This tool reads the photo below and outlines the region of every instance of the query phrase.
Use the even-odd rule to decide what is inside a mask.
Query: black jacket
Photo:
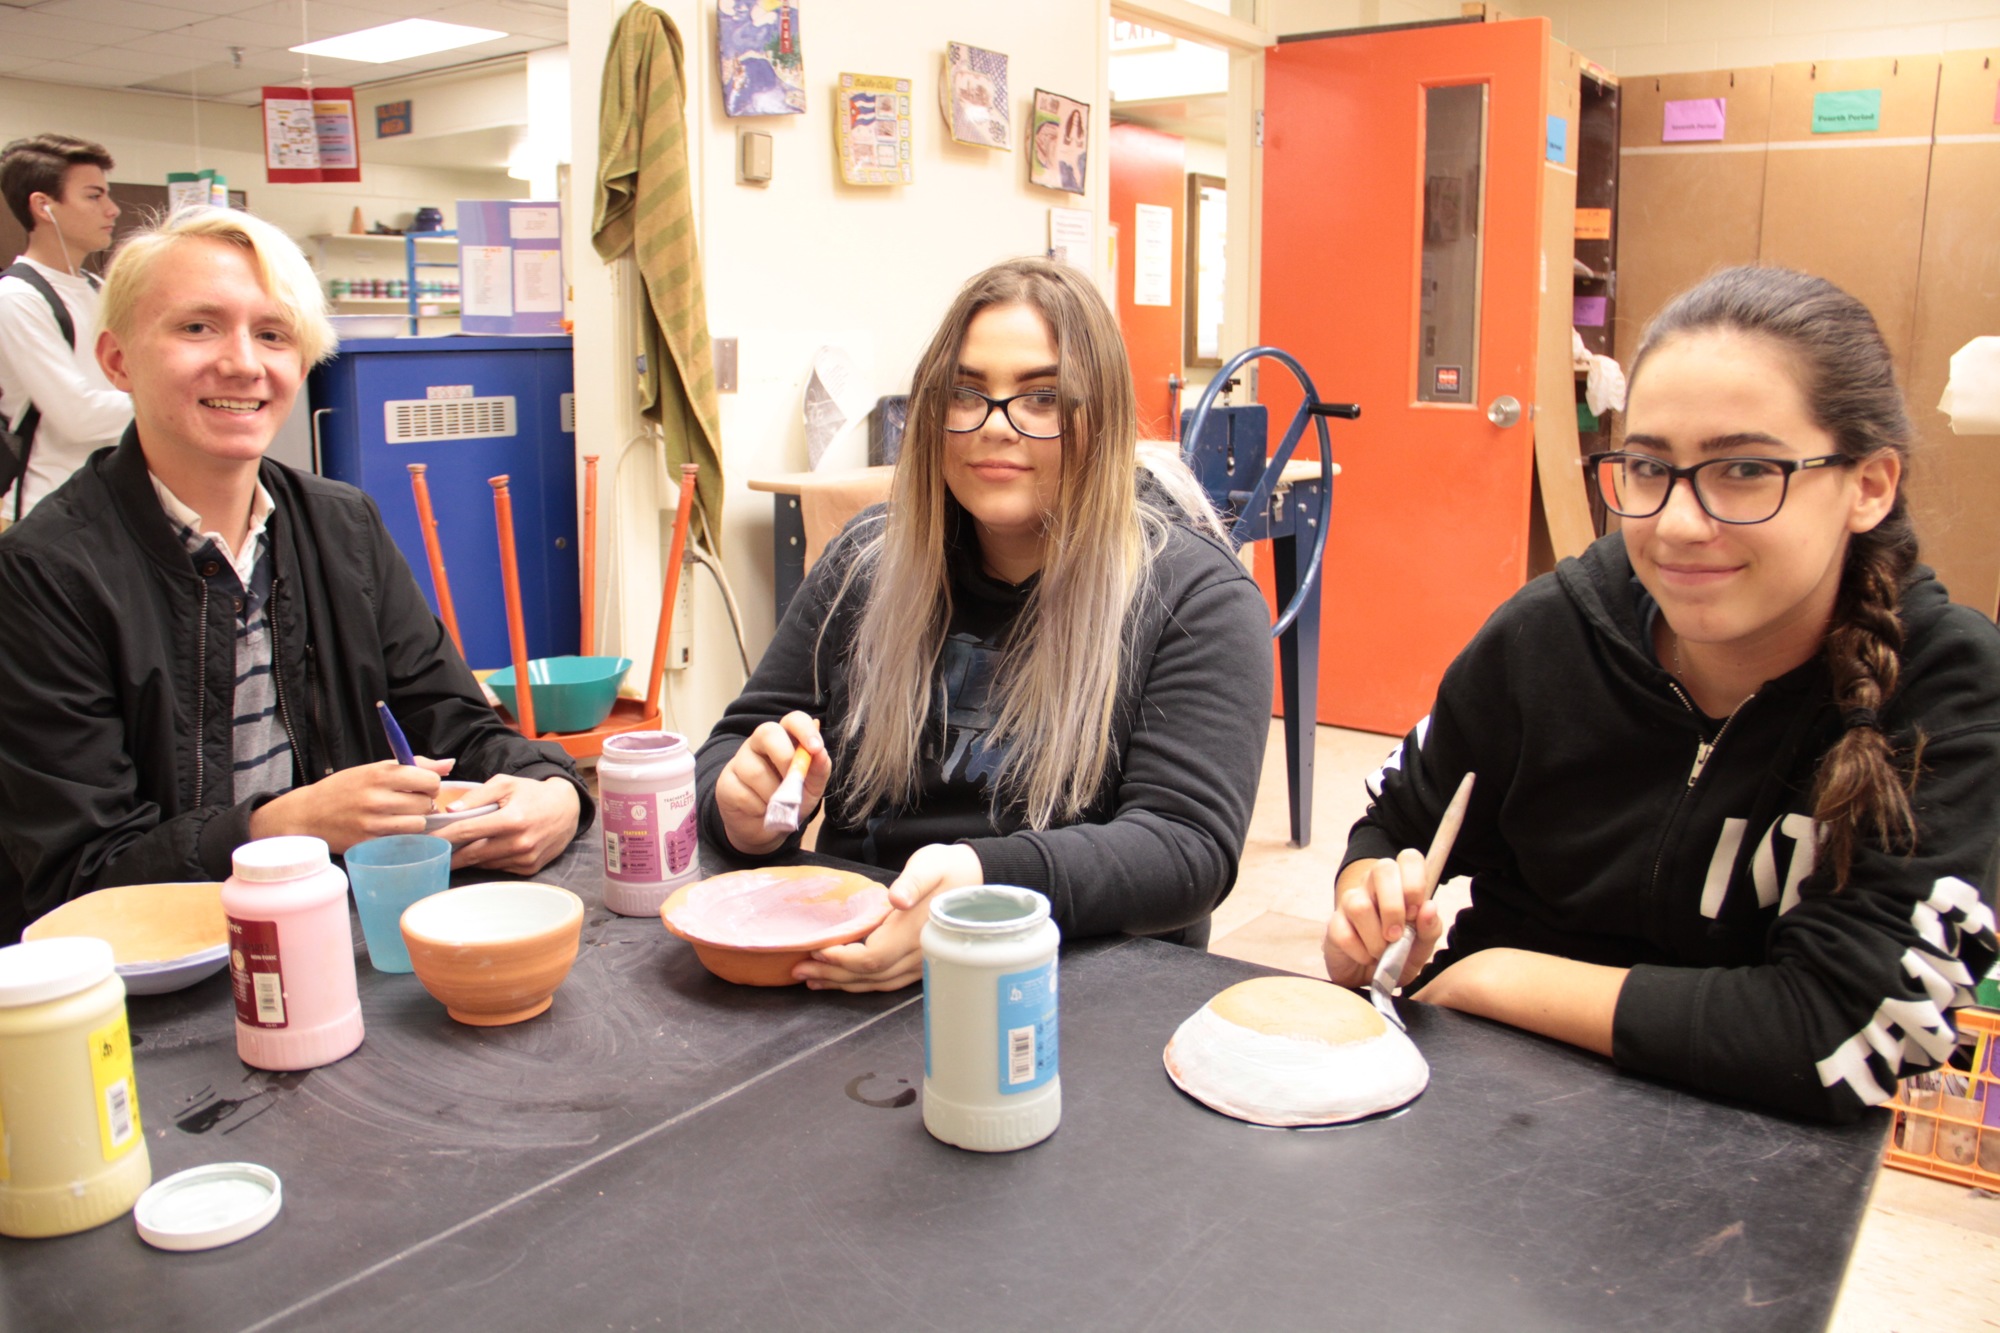
[[[236,576],[217,561],[200,568],[179,540],[152,487],[134,429],[118,447],[100,450],[22,523],[0,535],[0,857],[0,940],[17,939],[24,924],[81,892],[119,884],[221,879],[230,873],[232,851],[248,839],[251,812],[270,795],[237,801],[231,789]],[[426,603],[371,500],[357,489],[264,461],[259,478],[276,503],[267,528],[274,559],[269,616],[280,710],[301,784],[353,765],[392,757],[373,703],[387,700],[418,754],[458,758],[458,778],[577,776],[559,746],[526,741],[499,721]],[[579,782],[583,829],[594,804]]]
[[[1810,793],[1819,761],[1841,734],[1826,669],[1819,657],[1760,688],[1724,729],[1695,711],[1652,652],[1623,539],[1614,533],[1511,598],[1447,670],[1434,708],[1369,783],[1373,804],[1352,832],[1345,861],[1425,846],[1463,772],[1479,774],[1471,807],[1446,873],[1472,875],[1472,899],[1427,975],[1480,948],[1510,946],[1629,969],[1614,1016],[1614,1058],[1622,1067],[1796,1113],[1843,1120],[1888,1097],[1898,1076],[1940,1063],[1953,1041],[1946,1010],[1964,1004],[1997,953],[1989,889],[1979,889],[2000,828],[2000,630],[1973,609],[1952,605],[1931,572],[1920,569],[1902,598],[1907,637],[1899,689],[1881,712],[1882,727],[1899,748],[1925,738],[1914,805],[1921,832],[1912,857],[1860,844],[1847,886],[1836,894],[1815,874]],[[1697,777],[1691,772],[1704,739],[1715,747]]]
[[[1219,542],[1175,524],[1129,617],[1130,647],[1113,723],[1112,764],[1096,799],[1075,825],[1034,832],[1013,807],[992,815],[989,776],[1000,758],[983,745],[993,720],[992,673],[1028,592],[983,575],[965,537],[950,548],[953,611],[938,671],[948,722],[920,758],[920,799],[857,821],[840,788],[845,749],[840,738],[851,706],[850,651],[870,581],[864,569],[836,610],[833,600],[865,534],[883,520],[879,508],[856,519],[811,570],[753,677],[715,727],[696,758],[703,855],[713,864],[755,864],[729,847],[714,800],[715,780],[755,726],[798,708],[820,719],[834,765],[817,851],[897,871],[922,844],[963,842],[977,852],[988,881],[1036,889],[1051,898],[1054,918],[1068,937],[1124,932],[1170,936],[1189,945],[1206,943],[1208,916],[1233,885],[1256,791],[1269,726],[1272,682],[1269,613],[1243,566]]]

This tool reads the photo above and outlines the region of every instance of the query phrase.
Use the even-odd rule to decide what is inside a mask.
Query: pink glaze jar
[[[331,865],[327,843],[314,836],[285,836],[251,841],[233,853],[233,873],[223,886],[221,898],[228,925],[239,1056],[247,1065],[266,1070],[305,1070],[334,1062],[355,1050],[364,1038],[344,873]]]
[[[625,916],[655,916],[669,894],[698,875],[694,764],[690,749],[682,735],[663,731],[635,731],[615,735],[605,740],[598,765],[604,861],[603,903],[608,910]]]

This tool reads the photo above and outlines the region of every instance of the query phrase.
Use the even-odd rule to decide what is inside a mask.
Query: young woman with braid
[[[1649,328],[1633,366],[1623,449],[1595,459],[1590,474],[1622,528],[1509,599],[1445,673],[1435,705],[1368,784],[1373,803],[1351,834],[1323,952],[1335,982],[1364,985],[1385,946],[1413,920],[1417,939],[1402,979],[1415,998],[1518,1026],[1606,1055],[1628,1070],[1799,1115],[1841,1120],[1887,1098],[1899,1076],[1941,1063],[1955,1043],[1950,1017],[1997,956],[1988,866],[2000,828],[2000,631],[1980,613],[1954,604],[1918,555],[1902,484],[1912,433],[1886,348],[1866,308],[1828,282],[1785,270],[1747,267],[1719,273],[1670,304]],[[1422,852],[1463,773],[1478,774],[1471,807],[1445,874],[1471,876],[1473,898],[1434,957],[1443,929],[1423,890]]]
[[[1130,931],[1204,945],[1210,913],[1234,884],[1270,719],[1269,614],[1256,587],[1224,542],[1204,496],[1175,458],[1139,466],[1133,380],[1115,317],[1086,275],[1041,259],[1004,263],[971,279],[951,305],[914,371],[909,419],[888,505],[857,517],[811,570],[751,679],[698,752],[696,788],[704,859],[710,866],[763,864],[796,856],[800,838],[765,832],[765,811],[799,745],[814,753],[805,783],[806,817],[825,794],[817,851],[891,878],[892,916],[866,941],[821,951],[793,974],[813,988],[894,989],[919,979],[925,899],[939,889],[989,881],[1042,891],[1066,937]]]

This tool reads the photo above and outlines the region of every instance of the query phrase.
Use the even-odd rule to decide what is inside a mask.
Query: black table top
[[[0,1241],[0,1325],[9,1328],[495,1328],[1220,1327],[1819,1327],[1829,1313],[1878,1161],[1885,1116],[1840,1129],[1794,1123],[1620,1075],[1594,1056],[1447,1011],[1407,1004],[1412,1036],[1433,1065],[1432,1086],[1405,1114],[1309,1132],[1254,1128],[1208,1111],[1169,1083],[1159,1055],[1172,1030],[1214,992],[1263,969],[1149,940],[1096,940],[1064,952],[1062,1018],[1063,1125],[1048,1142],[990,1157],[940,1145],[921,1128],[922,1010],[916,989],[882,997],[743,988],[716,981],[655,921],[611,917],[597,905],[595,841],[588,838],[538,878],[576,888],[590,904],[579,961],[548,1014],[512,1028],[476,1029],[453,1023],[412,977],[359,972],[368,1037],[352,1057],[304,1075],[251,1072],[236,1057],[226,974],[174,996],[131,998],[140,1098],[156,1178],[211,1160],[259,1161],[283,1177],[285,1208],[266,1230],[220,1251],[170,1255],[143,1245],[128,1219],[54,1241]]]

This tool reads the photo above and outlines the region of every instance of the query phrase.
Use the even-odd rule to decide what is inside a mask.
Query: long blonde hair
[[[1101,789],[1112,757],[1112,726],[1134,602],[1146,586],[1172,517],[1138,493],[1135,476],[1137,415],[1129,364],[1115,318],[1091,282],[1073,269],[1036,258],[998,264],[972,279],[955,299],[918,364],[888,515],[863,541],[847,579],[873,572],[861,623],[850,653],[853,702],[844,729],[848,817],[859,821],[879,806],[908,804],[916,797],[926,727],[941,737],[945,719],[934,674],[953,609],[946,554],[956,505],[944,484],[945,412],[968,327],[987,308],[1022,304],[1043,316],[1057,349],[1057,385],[1065,421],[1058,492],[1045,521],[1041,572],[1006,643],[995,691],[999,706],[986,745],[1004,755],[991,788],[995,807],[1018,799],[1029,827],[1045,828],[1077,820]]]

